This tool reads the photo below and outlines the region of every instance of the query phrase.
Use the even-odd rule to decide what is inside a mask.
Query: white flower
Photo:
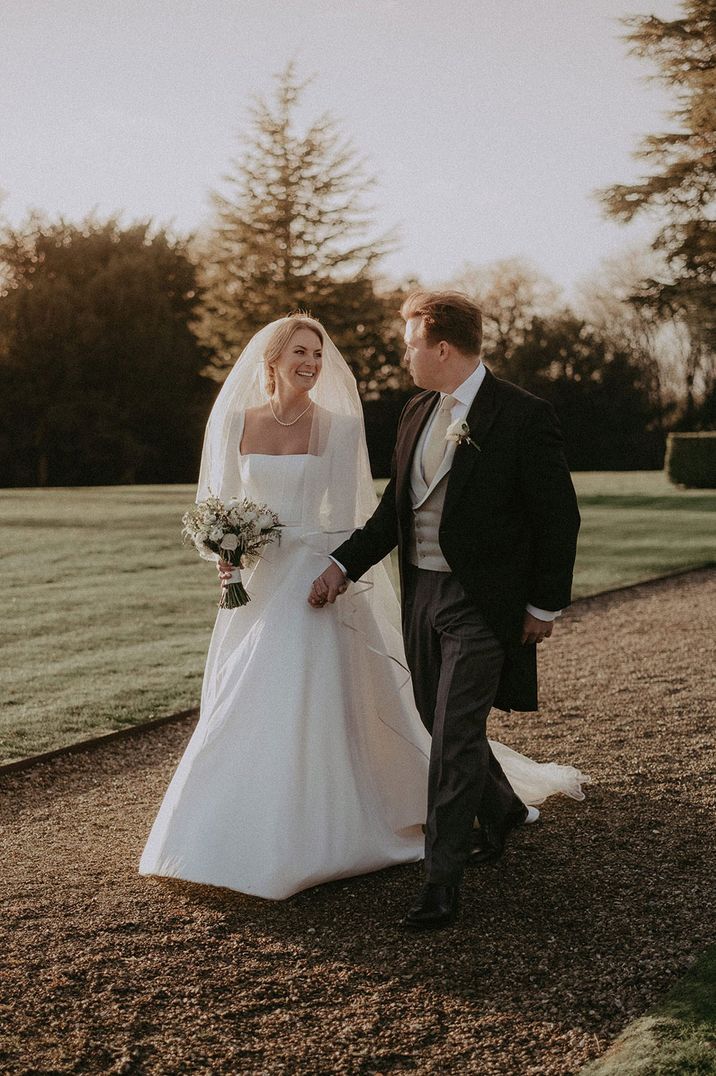
[[[217,555],[232,562],[240,561],[239,568],[247,568],[255,562],[261,550],[279,535],[273,532],[278,529],[278,519],[267,505],[254,503],[246,498],[240,501],[237,497],[227,498],[226,505],[212,495],[182,517],[184,538],[191,540],[199,554],[205,559],[216,559]]]
[[[449,442],[453,442],[458,444],[464,439],[469,437],[470,431],[469,426],[465,420],[461,419],[454,422],[449,426],[446,432],[445,439]]]
[[[464,419],[455,421],[448,427],[445,437],[446,441],[455,443],[458,448],[461,444],[466,443],[474,448],[479,452],[482,451],[479,445],[474,441],[470,435],[470,427]]]

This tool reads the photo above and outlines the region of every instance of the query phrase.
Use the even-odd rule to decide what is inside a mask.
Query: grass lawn
[[[0,564],[2,568],[4,616],[0,630],[3,658],[0,674],[0,758],[8,761],[197,704],[202,670],[217,599],[216,570],[180,543],[180,515],[193,498],[194,486],[145,486],[33,490],[0,490]],[[583,517],[575,584],[578,597],[676,570],[716,562],[715,491],[678,491],[658,472],[586,473],[575,476]]]
[[[663,472],[586,472],[574,474],[582,518],[575,577],[574,596],[579,597],[638,582],[684,568],[716,563],[716,490],[680,490],[670,484]]]
[[[1,672],[0,757],[16,758],[197,704],[202,668],[217,598],[215,569],[181,544],[179,518],[194,494],[191,486],[0,490],[0,519],[4,616],[0,633],[3,656]]]
[[[616,1041],[604,1057],[584,1068],[581,1076],[697,1076],[706,1076],[716,1071],[716,947],[705,952],[693,970],[676,984],[650,1013],[634,1021]]]

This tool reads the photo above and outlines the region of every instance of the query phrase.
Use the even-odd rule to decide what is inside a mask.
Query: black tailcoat
[[[495,705],[501,709],[533,710],[537,708],[536,646],[519,644],[526,603],[554,612],[569,604],[580,517],[556,415],[550,404],[487,371],[466,419],[474,445],[464,442],[457,446],[449,475],[438,541],[451,570],[507,650]],[[409,399],[400,418],[390,480],[374,515],[333,553],[354,581],[398,545],[401,581],[404,592],[408,545],[412,523],[410,480],[412,460],[418,438],[440,394],[424,391]]]

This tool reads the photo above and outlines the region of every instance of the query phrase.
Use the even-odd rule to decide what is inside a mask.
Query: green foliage
[[[627,37],[635,54],[652,60],[658,66],[660,77],[677,94],[678,108],[671,114],[678,122],[676,129],[646,138],[638,155],[649,164],[651,173],[635,184],[618,184],[601,193],[607,212],[626,222],[642,211],[656,210],[663,223],[654,246],[666,256],[669,272],[666,278],[645,279],[634,300],[651,307],[665,317],[680,316],[687,321],[694,341],[685,372],[689,397],[689,419],[694,418],[694,382],[702,377],[706,394],[712,390],[716,371],[713,354],[716,349],[716,223],[713,216],[716,199],[716,7],[713,0],[683,0],[683,17],[668,21],[652,16],[635,16],[624,20],[630,31]]]
[[[152,233],[147,222],[122,229],[117,220],[51,223],[33,214],[20,229],[7,228],[0,238],[0,384],[9,403],[0,451],[0,484],[85,484],[185,477],[200,437],[203,383],[198,375],[207,358],[189,328],[199,297],[195,268],[182,241],[173,240],[162,230]]]
[[[716,489],[716,432],[699,432],[697,433],[671,433],[668,438],[665,468],[671,481],[689,488],[699,488]]]
[[[363,394],[405,386],[405,376],[399,368],[401,326],[394,297],[377,294],[372,269],[392,244],[392,237],[370,238],[370,213],[363,196],[373,185],[351,145],[328,114],[317,118],[302,134],[295,130],[296,114],[305,85],[298,81],[292,63],[278,78],[274,98],[255,102],[250,127],[242,142],[242,153],[225,177],[226,193],[214,193],[215,220],[203,253],[206,292],[199,332],[214,354],[210,374],[222,380],[251,336],[262,326],[294,310],[306,310],[321,320],[353,368]]]
[[[568,460],[573,470],[613,470],[657,467],[661,463],[663,444],[659,426],[660,406],[649,368],[639,363],[627,348],[620,348],[582,320],[569,313],[545,318],[535,318],[522,330],[519,344],[487,358],[497,373],[552,403],[558,413],[565,439]]]
[[[508,259],[480,269],[467,265],[453,283],[476,300],[483,313],[484,341],[483,348],[486,361],[497,374],[551,401],[557,410],[566,436],[568,458],[575,469],[658,467],[662,461],[665,436],[663,427],[674,406],[664,393],[660,367],[655,355],[653,319],[629,305],[627,317],[614,280],[591,280],[581,298],[582,317],[558,305],[559,289],[524,260]]]

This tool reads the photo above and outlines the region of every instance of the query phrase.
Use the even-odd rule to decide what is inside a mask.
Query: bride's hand
[[[321,575],[314,580],[308,599],[308,603],[315,608],[322,608],[326,603],[333,604],[337,596],[344,593],[348,586],[348,582],[345,575],[336,564],[332,563]]]
[[[230,563],[220,558],[216,564],[217,570],[220,576],[221,585],[225,586],[228,584],[230,576],[234,566]]]

